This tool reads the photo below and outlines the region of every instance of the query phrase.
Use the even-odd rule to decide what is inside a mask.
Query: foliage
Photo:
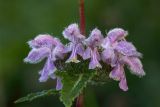
[[[34,99],[40,98],[45,96],[54,95],[58,93],[58,91],[54,89],[49,89],[51,90],[45,90],[40,92],[32,93],[31,93],[26,96],[19,99],[14,102],[15,103],[19,103],[29,101],[36,100]]]
[[[41,92],[32,93],[15,101],[15,103],[19,103],[27,101],[31,101],[35,99],[40,98],[44,96],[59,94],[60,94],[60,99],[66,107],[71,107],[72,103],[76,97],[80,94],[87,85],[88,83],[93,85],[101,83],[105,83],[108,79],[106,75],[107,75],[108,67],[107,67],[102,70],[103,69],[90,70],[88,69],[88,65],[89,61],[83,61],[78,64],[72,63],[64,64],[64,61],[58,61],[60,62],[56,62],[56,66],[61,69],[60,71],[56,71],[55,73],[58,77],[62,78],[63,87],[62,90],[58,91],[54,90],[56,89],[45,90]],[[105,78],[100,78],[100,77],[104,77]]]
[[[92,78],[94,74],[94,72],[85,73],[73,76],[65,72],[64,71],[63,75],[61,75],[62,78],[63,88],[60,93],[61,93],[60,100],[64,103],[65,107],[71,107],[72,103],[77,96],[81,93],[86,86],[87,84]]]

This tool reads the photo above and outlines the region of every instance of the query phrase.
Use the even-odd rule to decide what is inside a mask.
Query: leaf
[[[81,93],[84,87],[86,87],[87,83],[91,80],[94,75],[94,72],[87,71],[89,72],[85,73],[87,72],[81,74],[75,75],[76,74],[71,74],[67,72],[62,72],[58,75],[62,78],[63,88],[60,93],[61,93],[60,100],[64,103],[65,107],[71,107],[72,103],[77,96]]]
[[[44,90],[40,92],[32,93],[31,93],[26,96],[19,99],[14,102],[15,103],[19,103],[28,101],[32,101],[32,100],[46,96],[53,95],[58,93],[58,91],[54,89],[49,89],[51,90]]]

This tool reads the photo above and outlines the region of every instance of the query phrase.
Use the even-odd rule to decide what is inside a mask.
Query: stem
[[[84,107],[84,98],[83,91],[78,97],[76,103],[76,107]]]
[[[84,0],[79,0],[79,8],[80,22],[80,28],[81,34],[85,35],[85,19],[84,6]],[[84,93],[82,92],[78,97],[76,103],[76,107],[84,107]]]
[[[79,0],[79,8],[80,22],[80,30],[83,35],[85,35],[85,19],[84,6],[84,0]]]

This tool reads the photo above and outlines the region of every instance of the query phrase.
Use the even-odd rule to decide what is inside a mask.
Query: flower
[[[32,50],[30,51],[28,55],[24,60],[26,62],[31,63],[33,64],[38,63],[44,59],[47,58],[47,60],[43,68],[39,73],[41,75],[39,79],[40,82],[45,82],[47,81],[49,77],[53,79],[57,78],[58,80],[57,79],[57,84],[58,90],[62,88],[59,87],[62,87],[61,79],[60,79],[54,75],[54,72],[58,69],[55,66],[54,62],[59,59],[63,59],[64,55],[64,47],[62,43],[61,43],[59,39],[55,38],[54,38],[51,36],[47,34],[43,34],[45,35],[38,35],[35,39],[28,42],[28,43]]]
[[[121,40],[128,35],[128,32],[124,30],[121,28],[113,28],[115,29],[111,29],[108,33],[107,36],[110,40],[111,43],[117,42],[117,41]]]
[[[71,54],[69,58],[66,62],[69,63],[69,62],[73,62],[77,63],[80,62],[77,58],[77,54],[81,56],[83,55],[84,48],[82,42],[85,38],[85,36],[83,36],[80,32],[79,28],[77,24],[72,24],[70,25],[66,28],[65,29],[63,32],[63,34],[64,38],[68,39],[70,42],[66,47],[66,52],[71,52]]]
[[[142,54],[138,52],[137,51],[133,44],[129,42],[125,41],[120,41],[115,48],[115,52],[116,50],[119,55],[119,60],[123,63],[127,65],[131,71],[131,73],[136,74],[134,75],[140,76],[140,77],[145,75],[145,72],[144,72],[142,64],[139,58],[143,57],[142,56]]]
[[[89,65],[89,69],[95,69],[96,67],[101,68],[102,68],[101,64],[99,63],[100,59],[101,59],[98,51],[98,47],[100,47],[103,39],[103,37],[101,33],[101,31],[96,28],[94,29],[93,29],[90,35],[84,42],[86,44],[87,48],[84,53],[83,55],[83,59],[85,60],[91,58],[90,64]]]
[[[101,60],[107,64],[111,67],[111,72],[109,73],[109,77],[114,80],[119,81],[119,86],[123,91],[127,91],[128,89],[127,81],[124,69],[125,65],[129,68],[131,73],[140,77],[144,76],[145,74],[142,63],[141,64],[140,58],[142,58],[142,54],[141,53],[137,51],[136,47],[130,42],[126,41],[125,37],[129,34],[129,33],[121,28],[116,28],[112,29],[107,33],[107,37],[105,39],[103,36],[100,30],[96,28],[92,30],[88,38],[85,38],[85,36],[81,34],[80,30],[77,24],[73,23],[66,27],[62,33],[65,39],[69,40],[69,43],[64,46],[60,41],[59,39],[51,36],[47,34],[39,35],[32,40],[31,39],[28,43],[31,49],[31,50],[28,55],[24,60],[26,62],[34,64],[41,62],[42,60],[46,59],[45,65],[44,65],[43,69],[39,72],[40,76],[39,80],[40,82],[44,82],[48,80],[48,78],[56,79],[57,81],[56,89],[61,90],[63,86],[62,82],[62,78],[59,77],[54,74],[57,69],[60,71],[69,66],[67,66],[60,64],[62,60],[64,61],[66,54],[70,54],[68,59],[64,62],[68,63],[71,62],[77,63],[81,61],[78,60],[78,55],[82,57],[84,61],[85,60],[89,59],[90,60],[89,65],[89,69],[103,68],[102,67],[100,63]]]
[[[116,28],[108,32],[107,36],[104,40],[102,44],[102,46],[104,49],[104,51],[102,53],[102,58],[104,62],[111,65],[112,69],[112,70],[110,73],[109,77],[115,80],[120,81],[119,84],[119,86],[122,90],[127,91],[128,89],[127,83],[124,70],[124,65],[127,65],[128,67],[131,71],[131,73],[141,77],[145,75],[142,64],[139,58],[143,57],[142,56],[142,54],[138,52],[132,43],[128,42],[124,39],[127,36],[128,32],[120,28]]]
[[[123,91],[127,91],[128,89],[127,83],[124,70],[124,64],[118,63],[117,63],[115,67],[114,66],[111,72],[110,71],[109,77],[117,81],[121,81],[119,83],[119,86]]]
[[[114,66],[115,66],[117,58],[116,54],[115,56],[114,47],[113,49],[114,45],[113,42],[112,44],[109,38],[107,37],[103,40],[102,44],[102,48],[104,48],[104,50],[102,52],[102,60],[113,67]]]
[[[120,28],[116,28],[111,30],[110,30],[107,35],[107,36],[103,41],[101,46],[105,49],[104,50],[102,53],[103,61],[111,65],[112,67],[116,65],[117,55],[116,55],[120,50],[118,52],[114,50],[116,49],[114,48],[117,48],[117,46],[121,47],[121,46],[117,44],[120,42],[121,43],[120,41],[125,40],[123,39],[127,36],[128,32]],[[123,45],[122,47],[123,48]]]
[[[138,57],[142,57],[142,54],[138,52],[137,51],[133,44],[129,42],[125,41],[122,41],[118,42],[118,43],[115,48],[116,51],[126,56],[131,56]]]

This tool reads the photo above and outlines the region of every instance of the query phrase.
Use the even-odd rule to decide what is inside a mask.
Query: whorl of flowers
[[[48,78],[57,79],[57,84],[56,88],[57,90],[61,90],[63,86],[61,82],[61,78],[56,76],[55,71],[59,68],[56,68],[55,63],[56,61],[61,60],[65,60],[65,58],[63,58],[69,54],[70,54],[65,62],[66,63],[74,62],[79,64],[80,60],[78,56],[82,57],[83,60],[89,59],[90,61],[89,65],[89,69],[97,69],[95,68],[103,69],[103,67],[100,61],[103,61],[106,65],[111,67],[111,71],[110,72],[109,77],[117,81],[119,81],[119,86],[122,90],[127,91],[128,89],[125,73],[124,68],[125,65],[127,65],[131,72],[131,73],[136,75],[140,77],[145,75],[142,64],[139,58],[141,58],[142,54],[138,52],[134,46],[131,42],[127,42],[125,38],[128,34],[128,32],[120,28],[115,28],[111,30],[108,32],[106,37],[104,38],[101,32],[101,31],[96,28],[92,30],[88,38],[85,38],[85,36],[81,34],[79,28],[77,24],[72,24],[65,28],[65,29],[62,34],[63,34],[64,38],[68,39],[70,41],[67,45],[63,45],[58,38],[52,36],[47,34],[43,34],[39,35],[35,38],[34,39],[29,41],[28,43],[31,49],[31,50],[28,55],[24,60],[26,62],[34,64],[38,63],[44,59],[46,58],[46,62],[42,70],[39,72],[40,76],[39,81],[42,82],[46,82]]]

